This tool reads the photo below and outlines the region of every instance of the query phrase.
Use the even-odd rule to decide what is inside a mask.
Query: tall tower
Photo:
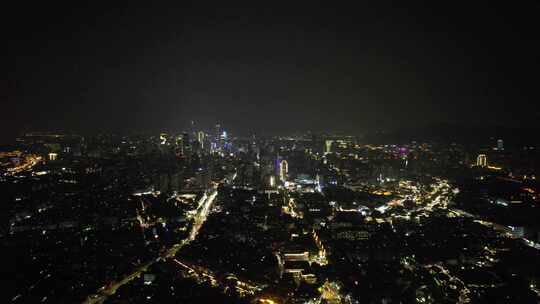
[[[202,149],[204,149],[204,143],[205,133],[203,131],[199,131],[197,134],[197,141],[198,141],[201,148]]]
[[[48,157],[50,161],[55,161],[57,158],[58,154],[56,153],[51,152],[51,153],[48,154]]]
[[[165,133],[161,133],[160,136],[160,143],[161,145],[165,145],[166,144],[168,139],[168,135]]]
[[[190,140],[189,133],[185,132],[182,134],[183,152],[184,153],[189,153],[191,150],[191,144]]]
[[[323,184],[323,179],[321,175],[317,174],[316,175],[316,184],[317,184],[316,188],[318,192],[322,192]]]
[[[504,150],[504,141],[502,139],[498,139],[497,142],[497,150]]]
[[[215,126],[215,129],[214,140],[217,150],[221,150],[221,147],[222,149],[220,142],[221,144],[221,126],[218,122]]]
[[[220,136],[221,134],[221,127],[219,123],[218,122],[215,126],[215,131],[214,135],[217,140]]]
[[[189,131],[190,135],[195,137],[196,135],[195,126],[195,122],[192,120],[191,119]]]
[[[487,156],[484,154],[479,154],[477,158],[477,161],[476,165],[480,167],[486,167],[487,165]]]
[[[324,154],[326,154],[331,153],[332,143],[333,145],[333,140],[327,140],[325,141]]]
[[[288,162],[286,160],[282,160],[280,163],[280,171],[279,169],[280,175],[280,179],[283,183],[286,180],[288,172]]]
[[[176,137],[176,148],[180,155],[184,155],[184,141],[183,136],[180,135]]]
[[[276,184],[275,181],[275,177],[274,175],[270,175],[269,178],[269,184],[270,188],[274,188]]]

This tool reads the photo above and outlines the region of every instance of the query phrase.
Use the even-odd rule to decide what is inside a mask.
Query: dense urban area
[[[466,144],[449,141],[412,141],[393,144],[373,142],[364,137],[313,133],[285,136],[236,136],[218,124],[203,131],[193,123],[185,131],[126,135],[104,134],[91,136],[62,133],[26,133],[0,151],[1,243],[6,255],[3,267],[3,303],[263,303],[538,303],[540,299],[540,188],[537,178],[540,167],[539,146],[508,144],[508,138],[486,138],[487,144]]]

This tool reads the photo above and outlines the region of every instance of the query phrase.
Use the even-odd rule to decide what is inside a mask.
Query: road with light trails
[[[24,158],[24,162],[20,165],[13,168],[8,168],[8,172],[7,174],[11,175],[15,175],[24,171],[32,169],[33,167],[42,162],[43,158],[39,156],[30,156],[26,158]]]
[[[188,244],[196,238],[200,229],[206,220],[212,205],[216,198],[218,193],[217,186],[214,185],[211,189],[212,193],[208,196],[206,192],[199,202],[195,217],[194,218],[193,225],[188,238],[184,239],[180,242],[174,245],[160,256],[155,259],[138,266],[135,270],[128,275],[117,281],[104,286],[95,294],[89,296],[83,303],[86,304],[102,303],[110,296],[116,293],[117,289],[130,282],[134,279],[138,277],[150,267],[161,259],[169,258],[173,258],[182,247]]]
[[[430,193],[428,197],[429,203],[420,207],[415,209],[415,211],[425,210],[426,211],[432,211],[436,207],[442,208],[455,215],[472,219],[475,222],[484,226],[491,228],[501,236],[509,238],[518,239],[524,244],[535,249],[540,250],[540,244],[523,237],[517,237],[511,228],[485,219],[480,215],[472,214],[463,210],[454,207],[450,207],[450,203],[451,195],[449,183],[447,180],[440,179],[437,184],[434,185],[435,190]]]
[[[189,240],[191,241],[195,239],[198,234],[199,231],[203,224],[206,220],[212,204],[216,197],[219,191],[215,190],[214,189],[214,192],[209,196],[208,197],[199,208],[197,211],[197,215],[199,215],[194,218],[194,223],[191,231],[189,236]]]
[[[206,279],[213,285],[211,286],[220,287],[226,290],[228,287],[227,280],[232,278],[235,282],[234,287],[239,294],[243,296],[249,295],[253,295],[256,293],[261,291],[266,285],[256,284],[256,283],[241,279],[236,275],[231,273],[224,277],[219,277],[211,270],[207,268],[200,266],[194,265],[188,262],[173,258],[172,261],[190,274],[198,279]]]

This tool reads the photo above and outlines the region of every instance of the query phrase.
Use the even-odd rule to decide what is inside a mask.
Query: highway
[[[21,172],[32,169],[35,166],[40,163],[43,159],[42,157],[33,155],[30,155],[25,158],[23,163],[15,167],[11,168],[8,169],[8,174],[13,175],[15,175]]]
[[[194,240],[198,234],[199,231],[203,224],[206,220],[212,205],[218,193],[217,189],[214,189],[213,193],[207,197],[199,207],[197,211],[197,215],[194,219],[192,230],[190,231],[189,238],[190,241]]]
[[[170,258],[174,258],[177,252],[183,247],[196,239],[200,229],[206,220],[212,205],[214,203],[218,193],[217,186],[214,185],[209,191],[211,191],[211,195],[204,194],[200,201],[199,200],[196,213],[193,219],[193,225],[188,237],[173,246],[160,256],[152,260],[140,265],[129,274],[119,280],[105,285],[99,289],[97,293],[89,296],[87,298],[83,303],[86,304],[102,303],[110,296],[116,293],[119,288],[137,278],[151,266],[162,259]]]

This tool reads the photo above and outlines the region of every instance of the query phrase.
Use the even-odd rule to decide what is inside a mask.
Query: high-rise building
[[[215,125],[214,141],[216,150],[220,151],[222,149],[221,138],[222,133],[221,126],[219,123]]]
[[[191,145],[190,140],[189,133],[185,132],[182,134],[183,152],[184,154],[189,153],[187,152],[191,151]]]
[[[180,155],[184,155],[184,146],[183,135],[182,137],[181,135],[176,137],[176,148],[178,152]]]
[[[497,150],[504,150],[504,141],[502,139],[498,139],[497,142]]]
[[[48,156],[50,161],[53,161],[57,159],[58,154],[56,153],[49,153]]]
[[[197,141],[198,141],[201,148],[202,149],[204,149],[204,145],[205,133],[203,131],[199,131],[197,134]]]
[[[167,143],[168,135],[165,133],[161,133],[160,136],[160,143],[161,145],[165,145]]]
[[[322,192],[323,184],[323,177],[321,175],[317,174],[316,175],[316,186],[317,184],[316,188],[318,192]]]
[[[333,152],[331,151],[333,143],[333,140],[327,140],[325,141],[324,154],[327,154]]]
[[[195,137],[196,135],[195,123],[192,119],[190,123],[189,133],[193,136]]]
[[[273,188],[274,186],[275,188],[275,178],[272,174],[269,178],[269,186]]]
[[[215,126],[215,131],[214,135],[217,141],[218,138],[219,140],[219,138],[221,134],[221,127],[219,123],[218,122]]]
[[[279,174],[280,172],[280,179],[283,183],[286,180],[288,172],[288,163],[286,160],[282,160],[280,163]]]
[[[332,153],[332,145],[334,145],[334,141],[329,139],[328,139],[324,141],[324,154]]]
[[[477,158],[477,163],[476,165],[480,167],[486,167],[487,165],[487,156],[484,154],[479,154]]]

